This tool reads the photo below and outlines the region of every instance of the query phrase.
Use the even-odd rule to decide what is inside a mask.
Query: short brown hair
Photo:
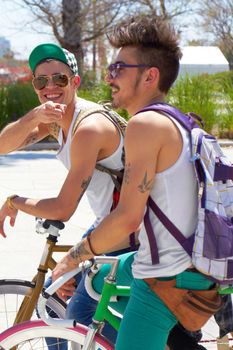
[[[127,46],[135,46],[137,53],[137,57],[138,63],[147,65],[159,68],[160,74],[159,89],[166,94],[176,79],[179,71],[179,61],[182,55],[178,42],[178,37],[170,23],[159,17],[140,16],[142,17],[132,17],[115,26],[112,32],[108,34],[108,38],[112,47],[119,48]]]

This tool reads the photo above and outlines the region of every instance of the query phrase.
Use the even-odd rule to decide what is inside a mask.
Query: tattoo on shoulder
[[[70,253],[69,253],[72,258],[76,260],[77,259],[83,260],[86,258],[82,259],[82,257],[87,255],[90,254],[89,251],[88,252],[84,246],[84,244],[82,240],[81,242],[79,242],[74,246],[71,248]]]
[[[131,169],[131,164],[129,163],[125,165],[124,176],[123,181],[125,184],[129,184],[129,176]]]
[[[143,179],[141,183],[138,187],[138,188],[141,193],[145,193],[146,191],[150,191],[152,189],[153,183],[153,179],[148,180],[148,178],[147,171],[146,171]]]

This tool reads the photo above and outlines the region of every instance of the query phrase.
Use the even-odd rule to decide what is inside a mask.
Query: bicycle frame
[[[64,229],[64,224],[59,221],[55,221],[45,220],[44,222],[37,219],[37,233],[48,233],[49,234],[46,240],[46,242],[39,265],[37,274],[33,277],[32,282],[36,287],[31,289],[29,294],[25,296],[18,311],[14,321],[14,325],[31,319],[33,312],[34,311],[40,294],[43,288],[45,280],[45,276],[48,271],[48,269],[53,270],[56,265],[56,261],[54,260],[52,256],[54,252],[66,252],[73,246],[67,245],[57,245],[59,230]],[[42,227],[45,229],[44,232],[40,231]],[[43,225],[47,226],[49,221],[48,227],[44,227]]]
[[[89,268],[94,265],[99,264],[111,264],[111,268],[109,274],[105,278],[100,300],[99,301],[91,324],[88,328],[88,332],[82,350],[87,350],[91,349],[93,339],[96,333],[101,333],[105,321],[107,321],[118,331],[120,324],[120,320],[108,308],[112,296],[113,297],[125,296],[130,297],[130,286],[118,286],[116,283],[116,274],[119,262],[119,257],[101,256],[97,256],[91,261],[84,262],[84,266],[80,263],[80,267],[62,276],[44,291],[38,302],[38,309],[41,317],[44,322],[50,325],[54,325],[62,327],[75,327],[77,321],[73,320],[52,319],[46,312],[46,303],[48,298],[68,280],[84,268]]]

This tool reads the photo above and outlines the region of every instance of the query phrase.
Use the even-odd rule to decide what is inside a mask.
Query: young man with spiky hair
[[[127,238],[131,232],[141,225],[139,236],[140,246],[138,252],[124,257],[117,277],[120,284],[126,271],[130,279],[129,267],[133,259],[131,293],[120,328],[116,344],[116,350],[126,350],[130,349],[141,350],[165,350],[169,333],[177,323],[176,317],[152,289],[148,281],[160,281],[174,280],[181,289],[194,289],[207,290],[215,284],[197,271],[192,271],[192,259],[152,212],[148,213],[153,230],[150,242],[147,233],[146,224],[143,220],[146,210],[149,196],[154,200],[163,212],[188,239],[194,231],[197,219],[198,198],[197,193],[197,183],[193,166],[190,160],[190,149],[189,134],[175,119],[164,113],[143,109],[147,106],[164,101],[168,92],[178,75],[181,53],[178,43],[178,39],[172,27],[166,22],[157,17],[147,16],[137,18],[131,18],[115,27],[109,38],[111,45],[119,50],[115,62],[109,66],[106,80],[112,89],[113,106],[125,108],[131,116],[126,131],[125,143],[126,161],[124,178],[118,207],[108,216],[101,223],[91,234],[88,239],[84,239],[71,249],[56,267],[53,273],[54,279],[77,266],[80,262],[111,250],[115,246],[120,244],[123,238]],[[153,246],[150,245],[156,240],[159,260],[155,265],[152,258]],[[94,286],[98,290],[98,274],[94,280]],[[111,242],[104,238],[111,231]],[[182,350],[192,348],[182,347]]]

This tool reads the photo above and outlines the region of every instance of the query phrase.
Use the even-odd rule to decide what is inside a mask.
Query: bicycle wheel
[[[23,323],[17,325],[3,332],[0,336],[0,346],[5,350],[15,348],[24,350],[33,349],[47,349],[45,337],[55,338],[59,341],[60,347],[62,340],[66,341],[69,349],[80,349],[84,343],[88,328],[80,324],[79,324],[74,328],[63,328],[51,326],[46,325],[43,321],[36,320],[38,321],[30,321]],[[94,341],[91,350],[113,350],[113,348],[108,342],[108,341],[99,334],[94,337]],[[55,345],[56,347],[56,342],[51,346]]]
[[[32,282],[23,280],[17,280],[5,279],[0,281],[0,332],[12,326],[14,322],[16,314],[20,307],[22,301],[25,295],[28,295],[31,289],[35,288],[35,286]],[[57,297],[52,295],[49,299],[47,304],[49,308],[57,314],[59,318],[64,318],[65,312],[66,304]],[[35,311],[31,319],[38,319]],[[28,302],[30,302],[30,296],[28,296]]]

